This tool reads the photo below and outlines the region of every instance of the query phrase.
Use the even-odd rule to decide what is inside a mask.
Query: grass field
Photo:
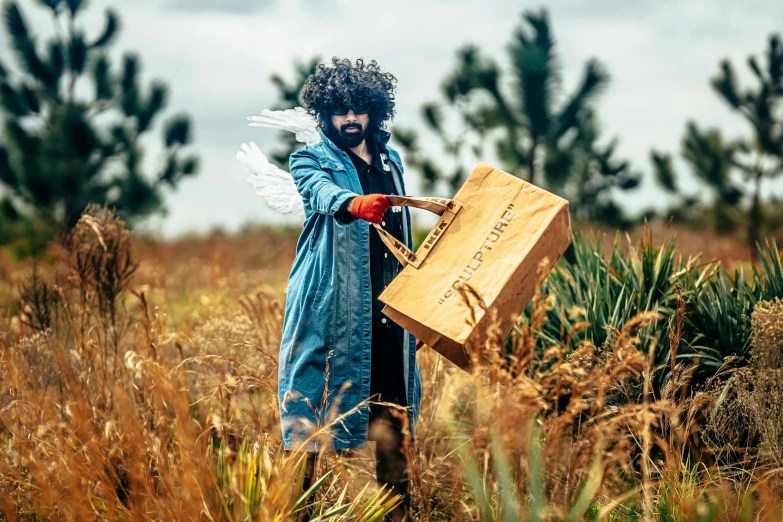
[[[426,347],[419,354],[424,395],[415,448],[410,446],[412,490],[416,519],[425,522],[460,520],[783,520],[783,317],[783,277],[778,250],[768,250],[770,267],[753,274],[748,252],[734,239],[681,229],[669,256],[663,227],[652,226],[652,237],[635,231],[609,264],[595,261],[595,287],[628,313],[607,315],[567,290],[574,281],[567,265],[560,266],[507,339],[490,338],[483,347],[490,357],[471,374],[459,370]],[[303,459],[281,453],[277,395],[277,360],[286,282],[299,232],[263,228],[160,243],[133,238],[113,216],[95,209],[77,226],[71,244],[53,245],[38,264],[0,259],[0,507],[4,520],[288,520],[304,505],[298,491]],[[369,448],[346,460],[325,452],[318,461],[317,509],[321,520],[380,520],[395,500],[376,488]],[[613,233],[605,240],[577,239],[610,259]],[[724,286],[715,266],[687,260],[701,252],[701,261],[720,260],[730,273]],[[568,320],[554,313],[568,303]],[[654,295],[654,307],[638,304]],[[729,277],[741,267],[741,278]]]

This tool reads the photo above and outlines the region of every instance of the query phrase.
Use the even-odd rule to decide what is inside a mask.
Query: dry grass
[[[773,302],[760,302],[753,311],[752,322],[754,334],[750,366],[736,372],[727,382],[713,391],[717,406],[711,413],[708,429],[716,444],[728,444],[737,451],[745,452],[749,448],[759,461],[771,464],[783,469],[783,405],[780,400],[783,395],[783,301],[777,299]]]
[[[242,239],[219,235],[162,245],[132,240],[120,221],[95,206],[77,227],[70,243],[52,248],[45,263],[16,266],[0,258],[8,286],[0,291],[0,306],[5,308],[0,326],[0,510],[5,520],[287,520],[300,505],[298,492],[303,460],[282,454],[277,401],[277,361],[285,278],[292,259],[295,234],[266,230],[248,231]],[[638,350],[655,314],[642,314],[611,334],[610,349],[598,350],[587,341],[570,347],[571,330],[562,344],[538,352],[533,341],[553,299],[539,294],[531,320],[519,322],[508,344],[491,329],[474,373],[464,373],[427,348],[420,352],[423,397],[416,447],[410,446],[413,502],[417,521],[484,520],[779,520],[782,513],[780,463],[772,457],[780,448],[780,422],[763,426],[760,449],[728,464],[717,457],[725,448],[706,445],[699,435],[720,396],[708,393],[684,395],[690,372],[680,367],[662,397],[650,393],[653,354]],[[319,461],[319,474],[325,477],[316,497],[325,520],[378,520],[394,499],[376,494],[369,450],[347,460],[326,452]],[[757,413],[779,404],[782,304],[770,302],[754,312],[754,371],[777,376],[754,389]],[[628,395],[639,384],[643,396]]]

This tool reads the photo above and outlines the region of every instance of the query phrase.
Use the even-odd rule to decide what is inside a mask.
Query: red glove
[[[352,201],[350,208],[351,215],[372,223],[380,223],[386,211],[391,207],[391,203],[385,195],[377,194],[372,194],[364,196],[356,196]]]

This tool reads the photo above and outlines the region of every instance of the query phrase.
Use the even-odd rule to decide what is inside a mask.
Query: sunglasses
[[[369,110],[368,104],[363,102],[359,102],[350,106],[335,106],[331,108],[330,113],[337,116],[345,116],[351,109],[356,115],[363,114],[367,114]]]

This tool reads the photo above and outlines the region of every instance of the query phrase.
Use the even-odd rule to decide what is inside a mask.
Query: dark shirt
[[[373,327],[393,328],[393,322],[389,320],[382,314],[383,304],[378,298],[400,268],[399,262],[381,241],[379,234],[371,230],[369,239],[370,253],[370,270],[373,301]],[[369,164],[349,149],[345,149],[357,172],[364,194],[374,194],[397,195],[391,173],[391,166],[387,158],[385,162],[380,154],[388,156],[385,150],[379,150],[376,140],[368,139],[368,146],[373,159]],[[403,243],[402,213],[390,208],[385,214],[381,223],[381,227]],[[353,200],[347,200],[335,214],[337,219],[343,222],[349,222],[357,219],[348,211]]]
[[[382,242],[378,233],[372,230],[369,235],[371,288],[372,294],[372,327],[371,394],[381,393],[381,400],[405,404],[402,347],[403,329],[385,316],[382,312],[384,305],[378,298],[401,268],[400,263]],[[364,195],[374,194],[397,195],[392,176],[388,152],[376,142],[375,135],[368,137],[367,143],[372,159],[369,164],[349,149],[344,149],[356,169]],[[403,243],[402,213],[391,208],[384,214],[381,227]],[[343,222],[350,222],[356,219],[349,211],[352,200],[347,200],[335,214],[335,218]]]

